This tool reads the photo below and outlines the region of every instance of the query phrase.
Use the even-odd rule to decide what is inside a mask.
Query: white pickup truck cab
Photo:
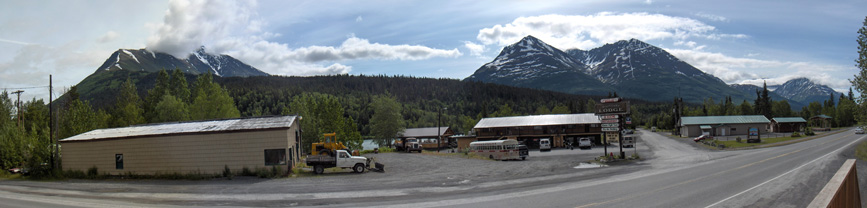
[[[357,173],[362,173],[368,167],[370,160],[364,157],[358,156],[352,156],[348,151],[344,150],[335,150],[333,156],[329,155],[311,155],[307,157],[306,162],[307,166],[313,167],[315,173],[319,174],[323,173],[325,168],[337,167],[345,169],[348,168],[352,168],[353,171]]]

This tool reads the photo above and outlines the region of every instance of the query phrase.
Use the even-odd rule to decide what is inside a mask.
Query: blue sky
[[[306,76],[337,73],[402,75],[463,79],[496,56],[503,47],[531,34],[560,49],[578,48],[586,50],[623,39],[635,38],[663,48],[688,63],[729,83],[778,84],[797,77],[807,77],[841,91],[848,91],[848,81],[856,72],[856,32],[863,24],[867,1],[624,1],[273,1],[207,1],[203,0],[153,1],[55,1],[43,2],[2,0],[0,10],[0,79],[0,88],[46,86],[48,74],[55,74],[55,85],[68,87],[75,84],[94,71],[114,51],[120,48],[146,48],[181,56],[203,45],[210,52],[228,54],[271,74]],[[36,89],[27,91],[22,98],[46,98],[48,93]]]

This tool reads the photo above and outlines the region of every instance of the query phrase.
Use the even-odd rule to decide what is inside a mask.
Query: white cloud
[[[19,45],[28,45],[31,43],[28,43],[20,41],[11,40],[5,39],[0,38],[0,42],[9,43]]]
[[[723,16],[716,15],[700,12],[699,13],[695,13],[694,15],[699,17],[713,21],[724,22],[728,22],[728,18],[727,18]]]
[[[719,53],[706,52],[695,50],[673,49],[665,49],[666,51],[701,70],[718,77],[727,83],[751,84],[761,86],[766,80],[769,85],[782,84],[789,80],[797,78],[806,77],[817,83],[827,85],[838,90],[845,89],[850,85],[848,81],[839,79],[831,76],[828,72],[832,72],[846,70],[847,68],[843,66],[817,64],[806,62],[793,62],[732,57]]]
[[[108,31],[108,32],[98,39],[97,41],[101,43],[105,43],[113,41],[117,39],[119,35],[117,32],[113,31]]]
[[[362,22],[363,20],[362,16],[356,16],[358,17],[354,20],[357,22]]]
[[[652,0],[645,0],[644,3],[649,5],[653,3]]]
[[[468,49],[469,50],[471,55],[476,56],[481,56],[481,54],[487,50],[486,46],[481,44],[477,44],[469,41],[464,41],[464,47]]]
[[[603,44],[634,38],[646,41],[663,39],[684,40],[691,38],[705,38],[709,39],[730,38],[744,38],[749,36],[741,34],[718,34],[715,27],[697,20],[688,18],[668,16],[660,14],[638,13],[618,13],[603,12],[592,15],[546,15],[526,17],[520,17],[505,25],[495,25],[491,27],[481,29],[476,38],[485,45],[495,44],[500,46],[511,44],[528,35],[532,35],[562,49],[575,48],[587,49],[599,46]]]
[[[311,75],[348,73],[352,67],[335,62],[342,61],[365,59],[392,60],[419,60],[437,57],[456,57],[462,55],[456,48],[451,50],[436,49],[418,45],[393,45],[372,43],[368,40],[352,36],[348,38],[339,46],[311,46],[291,49],[285,44],[267,40],[281,35],[262,31],[262,26],[268,23],[260,19],[255,9],[256,1],[228,2],[215,2],[203,0],[176,0],[171,2],[162,24],[151,26],[156,30],[148,40],[148,49],[167,53],[184,58],[191,52],[204,45],[209,52],[227,54],[268,73],[288,75]],[[357,16],[356,21],[363,21],[362,16]]]

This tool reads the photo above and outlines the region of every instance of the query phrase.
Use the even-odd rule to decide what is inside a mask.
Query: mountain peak
[[[812,102],[817,102],[821,103],[826,100],[833,94],[835,98],[839,93],[826,85],[818,84],[807,78],[802,77],[800,78],[796,78],[788,81],[778,87],[773,91],[782,96],[805,104]]]
[[[142,71],[155,72],[163,69],[170,70],[179,69],[185,73],[193,74],[208,73],[212,73],[218,76],[229,77],[268,76],[268,74],[227,55],[215,55],[207,53],[203,45],[199,49],[192,53],[185,59],[181,59],[165,53],[157,52],[153,52],[146,49],[119,49],[111,54],[109,58],[97,69],[96,73],[107,71],[121,70]]]

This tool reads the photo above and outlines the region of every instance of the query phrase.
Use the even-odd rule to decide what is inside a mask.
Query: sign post
[[[611,133],[617,135],[620,146],[620,158],[625,158],[625,154],[623,151],[623,132],[620,130],[625,129],[625,124],[631,124],[632,122],[630,115],[630,109],[629,102],[619,97],[614,98],[609,98],[601,99],[600,103],[596,104],[596,110],[595,115],[599,116],[601,120],[601,131],[606,132],[604,135]],[[603,140],[605,151],[604,155],[608,156],[607,147],[607,142],[608,138],[604,138]]]

